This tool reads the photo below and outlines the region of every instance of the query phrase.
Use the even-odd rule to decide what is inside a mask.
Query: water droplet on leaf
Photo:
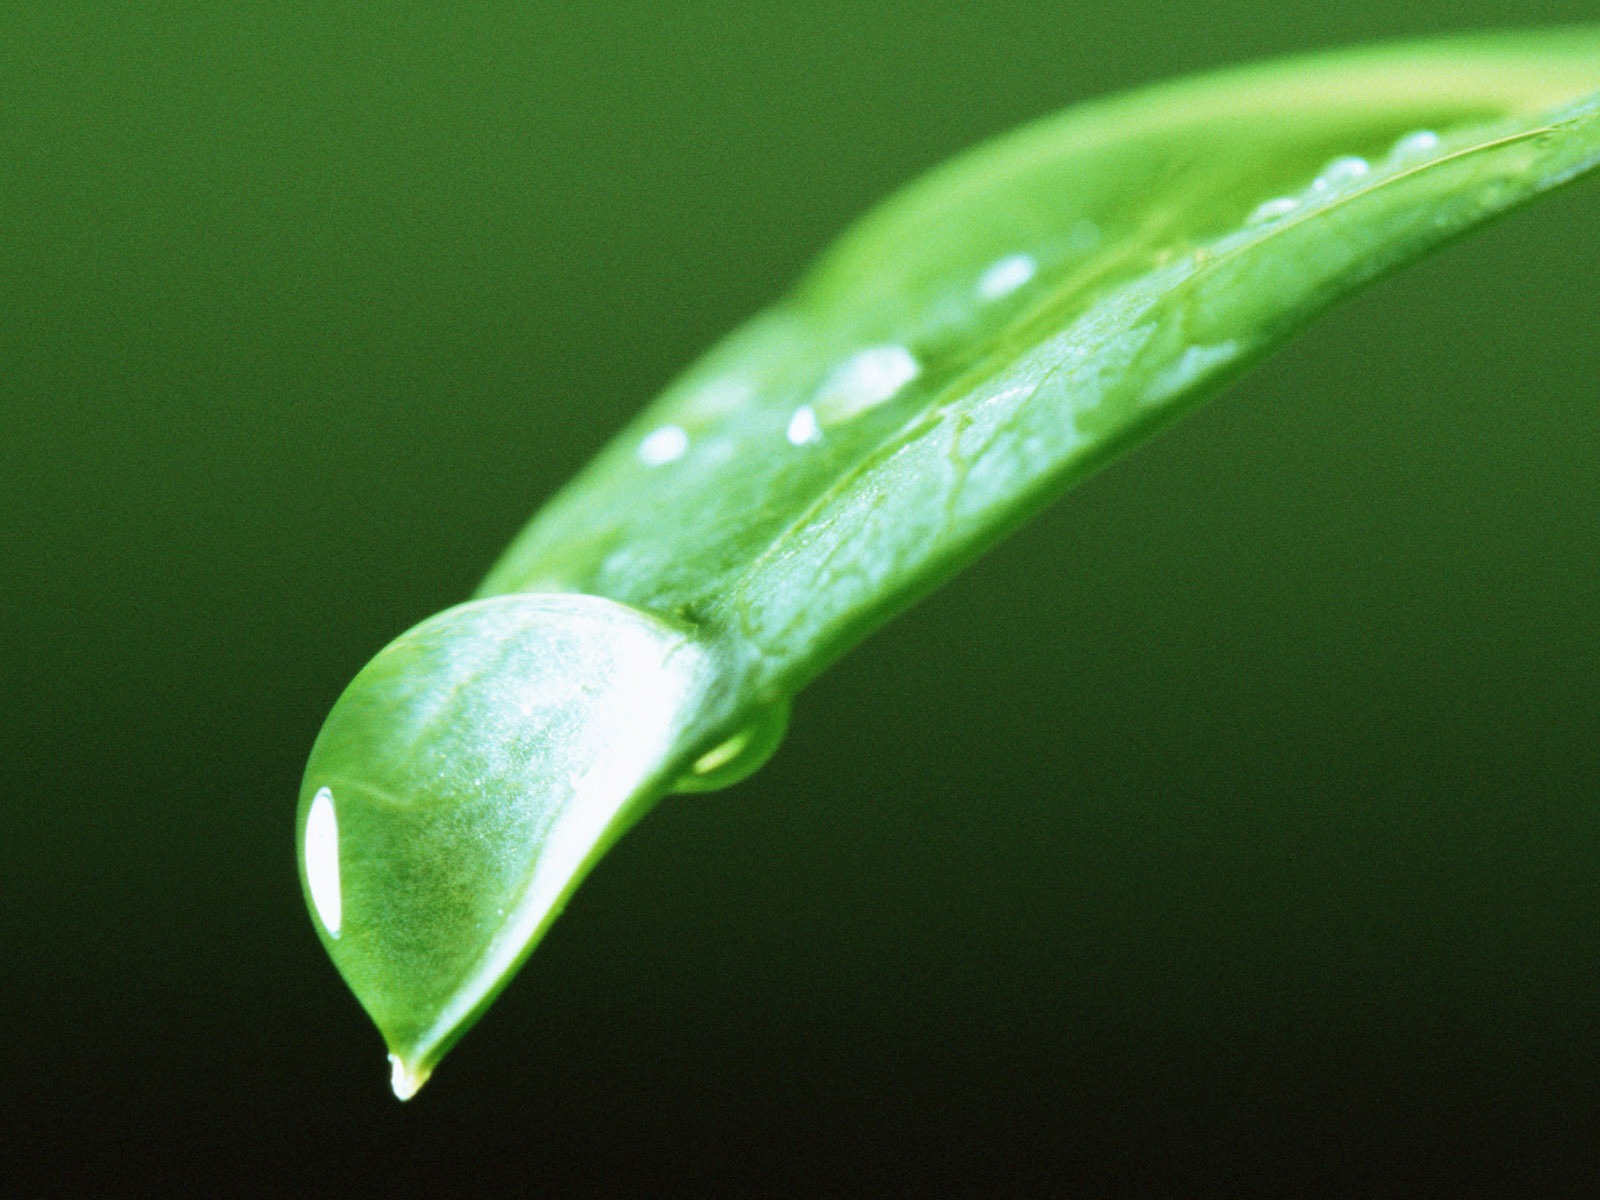
[[[475,600],[427,620],[383,649],[341,695],[313,747],[302,790],[301,869],[330,956],[390,1045],[396,1094],[413,1092],[526,956],[593,862],[671,781],[662,776],[698,737],[711,669],[709,656],[684,630],[640,611],[590,595],[518,595]]]
[[[892,344],[870,347],[853,355],[832,372],[820,387],[810,408],[819,426],[840,424],[891,399],[920,373],[920,365],[912,353],[902,345]],[[790,441],[794,441],[792,425]]]
[[[1312,190],[1318,192],[1335,190],[1364,177],[1370,172],[1370,165],[1365,159],[1355,156],[1345,156],[1332,160],[1312,183]]]
[[[1419,158],[1437,149],[1441,141],[1440,135],[1431,130],[1424,129],[1411,132],[1398,139],[1390,151],[1390,156],[1396,159]]]
[[[1276,197],[1260,204],[1246,219],[1246,224],[1252,226],[1269,223],[1281,219],[1294,212],[1299,208],[1299,201],[1290,197]]]
[[[763,707],[758,716],[737,733],[700,757],[689,772],[675,783],[673,790],[682,793],[708,792],[729,787],[747,778],[767,762],[780,745],[787,730],[791,704],[785,700]]]
[[[804,405],[795,411],[786,429],[786,438],[792,445],[801,446],[821,441],[821,430],[815,410],[810,405]]]
[[[690,440],[686,431],[678,425],[667,425],[656,429],[643,439],[638,448],[638,458],[647,465],[662,465],[679,459],[686,453]]]
[[[979,298],[986,301],[993,301],[1011,294],[1029,282],[1037,272],[1037,263],[1030,254],[1014,254],[1001,259],[990,265],[979,278],[977,288]]]

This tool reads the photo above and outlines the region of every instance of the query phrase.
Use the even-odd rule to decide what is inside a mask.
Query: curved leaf
[[[608,842],[665,790],[724,785],[756,768],[778,743],[791,695],[838,654],[1084,475],[1195,403],[1338,299],[1460,234],[1600,165],[1600,29],[1588,28],[1355,51],[1237,70],[1080,107],[978,149],[903,191],[844,237],[787,299],[716,346],[535,518],[480,587],[480,600],[427,622],[380,655],[341,698],[311,758],[301,796],[301,868],[330,953],[391,1044],[401,1092],[414,1087],[505,981]]]

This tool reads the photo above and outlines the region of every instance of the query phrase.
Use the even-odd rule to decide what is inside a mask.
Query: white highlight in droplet
[[[342,898],[338,846],[338,829],[332,793],[328,787],[322,787],[314,797],[305,827],[304,862],[307,881],[317,915],[330,935],[338,938],[342,923]]]
[[[666,464],[681,458],[687,451],[690,439],[686,431],[678,425],[666,425],[654,430],[642,440],[638,448],[638,456],[645,464],[653,466]]]
[[[1396,141],[1390,153],[1395,158],[1409,158],[1418,157],[1430,153],[1440,145],[1441,139],[1438,133],[1431,130],[1423,129],[1406,134]]]
[[[1030,281],[1037,272],[1037,263],[1032,256],[1025,254],[1015,254],[997,260],[982,273],[976,285],[979,298],[986,301],[998,300],[1014,292]]]
[[[821,429],[815,412],[810,405],[804,405],[795,411],[787,427],[786,434],[787,439],[791,444],[798,446],[821,441]]]

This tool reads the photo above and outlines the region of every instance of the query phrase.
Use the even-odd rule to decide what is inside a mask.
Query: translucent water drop
[[[901,345],[892,344],[869,347],[853,355],[832,372],[819,389],[810,408],[819,426],[842,423],[891,399],[920,373],[920,364],[908,349]]]
[[[786,438],[792,445],[801,446],[820,441],[822,436],[820,425],[815,410],[809,405],[803,405],[794,412],[786,430]]]
[[[401,1101],[409,1100],[418,1092],[427,1079],[427,1073],[417,1074],[396,1054],[391,1053],[388,1057],[391,1065],[390,1083],[393,1094]]]
[[[989,266],[978,279],[977,292],[981,300],[994,301],[1011,294],[1029,282],[1037,273],[1037,263],[1031,255],[1015,254],[1000,259]]]
[[[1356,156],[1345,156],[1332,160],[1311,184],[1313,191],[1320,192],[1335,190],[1366,176],[1370,171],[1370,164],[1363,158]]]
[[[661,777],[706,731],[700,725],[714,672],[710,656],[684,629],[613,601],[582,595],[505,595],[474,601],[433,617],[390,644],[367,665],[336,703],[312,750],[301,794],[300,869],[326,950],[389,1044],[395,1093],[411,1095],[527,955],[594,861],[670,781]],[[338,869],[338,909],[328,897]]]
[[[638,448],[638,456],[645,464],[653,466],[666,464],[681,458],[688,449],[690,441],[688,434],[681,426],[667,425],[654,430],[641,441]]]
[[[1440,135],[1431,130],[1423,129],[1408,133],[1397,140],[1389,153],[1395,159],[1420,158],[1434,151],[1441,143]]]
[[[689,772],[675,783],[673,790],[682,793],[707,792],[726,788],[747,778],[767,762],[781,744],[788,727],[790,704],[787,700],[764,707],[757,717],[737,733],[700,757]]]
[[[1296,211],[1300,206],[1299,201],[1291,197],[1276,197],[1262,203],[1246,218],[1246,224],[1252,226],[1266,224],[1283,218]]]

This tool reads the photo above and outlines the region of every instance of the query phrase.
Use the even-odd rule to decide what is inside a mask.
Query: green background
[[[1592,1178],[1600,1163],[1600,454],[1600,187],[1569,190],[1345,306],[1208,408],[1102,475],[850,657],[800,698],[788,744],[763,772],[729,792],[667,801],[598,869],[520,978],[407,1108],[388,1097],[380,1042],[320,951],[295,880],[291,816],[304,755],[337,691],[390,636],[465,595],[534,507],[708,342],[775,296],[829,237],[891,188],[983,137],[1081,98],[1212,65],[1375,38],[1594,17],[1592,0],[1314,4],[719,4],[13,3],[0,10],[0,896],[4,1110],[25,1195],[132,1186],[324,1194],[573,1190],[984,1193],[1023,1182],[1190,1193],[1293,1178],[1299,1191]]]

